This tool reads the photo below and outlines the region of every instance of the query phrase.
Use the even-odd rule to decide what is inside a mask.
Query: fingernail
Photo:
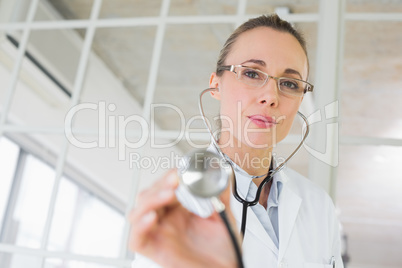
[[[147,213],[141,218],[141,222],[144,224],[146,224],[152,222],[156,216],[156,212],[155,211],[151,211]]]
[[[164,200],[167,199],[171,198],[174,194],[174,191],[169,189],[164,189],[166,190],[163,190],[158,194],[160,199]]]

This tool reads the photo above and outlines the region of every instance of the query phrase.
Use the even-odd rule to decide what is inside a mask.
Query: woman
[[[312,90],[312,85],[307,82],[309,68],[305,42],[300,34],[287,22],[282,20],[276,15],[254,18],[240,26],[227,40],[220,54],[216,71],[210,77],[210,87],[218,89],[210,94],[220,102],[220,111],[222,126],[218,143],[221,150],[231,159],[234,166],[239,195],[248,200],[253,199],[257,188],[268,172],[271,165],[276,166],[275,160],[271,163],[273,145],[286,137],[306,92]],[[242,246],[245,267],[343,267],[340,250],[340,236],[332,202],[325,192],[289,168],[276,173],[273,180],[264,186],[258,204],[248,209],[246,230],[244,240],[240,239]],[[177,179],[176,172],[171,171],[157,184],[140,194],[137,207],[131,215],[132,231],[129,247],[165,267],[237,267],[236,258],[228,235],[222,222],[215,212],[208,218],[200,217],[183,207],[176,197]],[[229,209],[229,217],[233,226],[240,228],[242,205],[234,199],[229,188],[220,197]],[[135,262],[133,267],[145,267],[140,264]]]

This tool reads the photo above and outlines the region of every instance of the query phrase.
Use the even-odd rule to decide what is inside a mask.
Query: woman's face
[[[218,87],[220,92],[214,92],[213,96],[221,101],[220,110],[222,125],[220,144],[231,146],[238,144],[245,144],[254,148],[269,148],[285,138],[291,127],[292,123],[302,101],[302,97],[287,95],[279,91],[276,79],[268,79],[267,83],[261,87],[252,87],[237,80],[235,74],[229,71],[224,71],[220,78],[213,73],[210,80],[210,87]],[[257,69],[275,77],[287,77],[307,80],[308,68],[307,59],[304,51],[295,37],[288,33],[281,32],[267,27],[259,27],[241,34],[233,45],[225,63],[227,65],[241,65]],[[237,140],[241,142],[232,143]]]

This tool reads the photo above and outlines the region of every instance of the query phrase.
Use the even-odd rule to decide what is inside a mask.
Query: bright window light
[[[65,261],[58,259],[47,259],[44,268],[117,268],[116,266],[104,265],[95,263],[91,263],[75,261]]]
[[[21,188],[19,193],[15,212],[13,218],[14,223],[13,224],[15,230],[16,236],[14,239],[8,240],[8,242],[13,242],[19,246],[39,248],[47,215],[55,175],[55,171],[50,167],[35,157],[28,155],[26,161],[21,184]]]
[[[0,161],[1,165],[0,172],[0,232],[2,230],[4,214],[6,210],[10,191],[15,171],[17,163],[19,152],[19,147],[15,144],[9,140],[1,136],[0,141]]]
[[[90,255],[106,257],[118,257],[124,224],[124,216],[113,208],[108,205],[95,196],[84,190],[77,185],[66,178],[62,178],[58,194],[52,226],[50,234],[48,250],[65,251],[82,255]]]

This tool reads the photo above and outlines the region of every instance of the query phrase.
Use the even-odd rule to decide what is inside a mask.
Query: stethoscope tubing
[[[232,192],[236,200],[242,203],[242,215],[241,228],[240,228],[242,236],[244,237],[245,233],[247,214],[247,208],[253,206],[255,206],[259,201],[261,192],[264,186],[268,183],[273,179],[273,176],[271,172],[272,170],[272,162],[271,160],[270,170],[268,174],[264,180],[262,181],[257,189],[256,196],[254,200],[252,201],[247,201],[239,196],[237,189],[237,183],[235,177],[234,179],[232,183],[233,183],[233,188]]]

